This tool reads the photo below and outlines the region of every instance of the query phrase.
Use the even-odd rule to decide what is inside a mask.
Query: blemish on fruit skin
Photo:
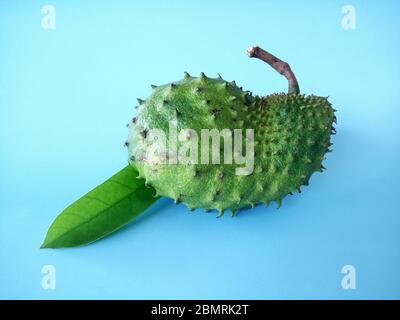
[[[149,130],[145,129],[144,130],[140,132],[141,136],[145,139],[147,138],[148,131]]]

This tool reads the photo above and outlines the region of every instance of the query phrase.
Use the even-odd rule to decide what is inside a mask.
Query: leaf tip
[[[47,241],[46,243],[46,238],[41,245],[39,249],[46,249],[51,248],[51,247]]]

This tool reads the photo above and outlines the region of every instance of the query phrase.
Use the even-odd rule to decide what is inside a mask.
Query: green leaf
[[[41,248],[50,248],[75,247],[91,243],[111,233],[124,225],[151,205],[159,198],[154,196],[155,190],[146,186],[143,179],[137,179],[138,173],[136,169],[128,165],[123,169],[69,206],[63,211],[57,217],[50,227]]]

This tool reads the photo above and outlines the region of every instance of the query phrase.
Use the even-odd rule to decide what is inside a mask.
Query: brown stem
[[[257,58],[267,63],[278,72],[286,77],[288,81],[288,93],[291,94],[291,93],[298,94],[300,93],[300,89],[297,80],[288,63],[281,60],[268,52],[257,46],[258,47],[249,47],[247,51],[248,56]]]

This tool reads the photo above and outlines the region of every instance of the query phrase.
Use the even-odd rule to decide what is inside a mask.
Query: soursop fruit
[[[291,85],[289,77],[289,93],[272,94],[264,97],[255,96],[221,77],[211,78],[202,73],[197,77],[192,77],[186,72],[182,80],[159,86],[152,86],[152,94],[145,100],[138,99],[137,114],[129,125],[129,134],[126,143],[129,154],[129,163],[138,169],[141,178],[146,178],[146,183],[154,188],[158,195],[171,198],[178,202],[182,202],[190,209],[203,208],[207,211],[215,208],[221,215],[227,209],[233,214],[241,208],[252,207],[260,203],[267,205],[272,201],[277,202],[279,207],[285,196],[294,192],[300,192],[301,185],[307,185],[311,175],[315,172],[323,170],[322,162],[331,145],[330,138],[334,131],[333,122],[336,120],[333,109],[327,98],[313,95],[300,95],[297,83]],[[242,135],[249,130],[253,130],[254,139],[248,141],[242,136],[242,150],[244,155],[246,148],[246,142],[253,143],[254,155],[254,162],[250,171],[240,175],[236,169],[241,166],[236,163],[224,163],[226,156],[224,149],[225,135],[220,138],[219,163],[212,163],[211,150],[207,155],[209,163],[200,161],[201,152],[197,150],[197,156],[192,154],[195,149],[186,148],[190,139],[197,138],[190,146],[197,145],[199,150],[203,145],[200,140],[203,129],[223,131],[229,136],[237,129],[242,129]],[[152,133],[158,130],[165,132],[166,146],[173,146],[173,151],[154,148],[156,136]],[[283,62],[283,69],[272,66],[284,75],[291,68]],[[185,161],[179,162],[180,154]]]

